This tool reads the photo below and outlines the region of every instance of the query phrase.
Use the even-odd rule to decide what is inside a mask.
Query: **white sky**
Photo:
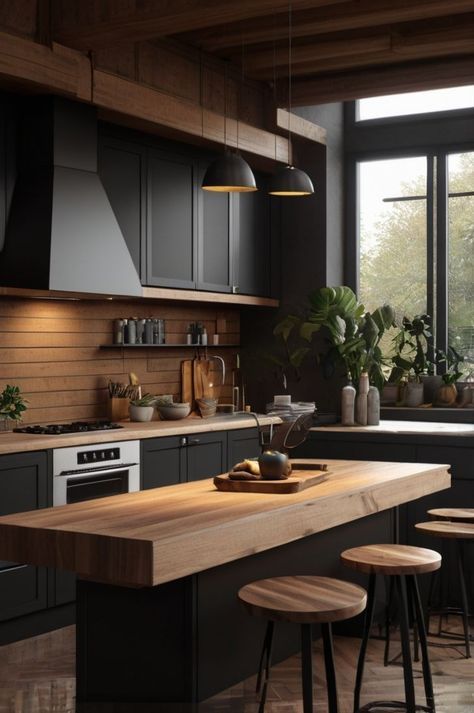
[[[426,156],[366,162],[359,163],[360,179],[359,187],[360,191],[361,221],[364,225],[367,240],[363,248],[370,248],[371,238],[375,224],[389,212],[393,204],[383,202],[383,198],[405,195],[402,184],[422,176],[426,186]],[[359,119],[364,119],[456,109],[474,105],[474,86],[468,86],[364,99],[359,101]],[[459,155],[452,154],[449,160],[449,171],[455,171],[459,164]]]

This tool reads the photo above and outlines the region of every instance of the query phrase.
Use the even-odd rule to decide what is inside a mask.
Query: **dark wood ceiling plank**
[[[293,10],[293,38],[312,36],[360,28],[364,28],[395,23],[410,22],[465,13],[474,11],[474,0],[350,0],[331,7],[314,8],[309,10]],[[288,34],[288,23],[284,14],[269,14],[265,17],[258,17],[251,22],[241,21],[230,27],[223,24],[217,27],[197,33],[191,33],[182,39],[191,41],[207,51],[219,51],[240,46],[243,40],[246,46],[285,39]]]
[[[257,17],[272,15],[277,11],[287,15],[288,0],[240,0],[236,2],[224,2],[220,0],[173,0],[173,2],[161,2],[157,0],[124,3],[119,0],[105,0],[100,4],[93,0],[56,0],[53,6],[53,27],[54,37],[57,41],[74,48],[91,50],[126,41],[137,41],[211,27],[222,24],[228,24],[243,20],[247,21]],[[293,0],[292,5],[294,10],[341,4],[344,0]]]
[[[474,57],[423,62],[378,68],[371,68],[350,72],[335,73],[294,81],[292,91],[292,106],[302,106],[341,101],[347,101],[361,98],[415,91],[420,91],[439,88],[472,84],[474,75]]]
[[[349,71],[358,66],[375,66],[383,64],[450,56],[474,54],[474,15],[463,15],[461,21],[446,23],[417,23],[391,32],[389,27],[381,28],[380,35],[374,34],[330,41],[309,43],[293,49],[292,74],[296,76],[318,74],[345,69]],[[261,80],[271,80],[273,76],[273,65],[265,62],[264,52],[249,58],[246,62],[246,73],[254,79]],[[280,54],[276,63],[277,77],[288,76],[288,52]]]

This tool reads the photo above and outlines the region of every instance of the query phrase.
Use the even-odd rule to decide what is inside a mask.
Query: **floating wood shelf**
[[[188,348],[209,348],[211,347],[215,349],[224,348],[240,348],[240,345],[236,344],[212,344],[204,345],[200,344],[167,343],[163,344],[110,344],[100,345],[100,349],[123,348]]]

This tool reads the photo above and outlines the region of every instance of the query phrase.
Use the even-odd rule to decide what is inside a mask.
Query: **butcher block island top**
[[[449,465],[328,460],[328,478],[314,487],[289,495],[218,492],[211,479],[104,498],[64,506],[0,517],[0,559],[75,571],[82,577],[101,582],[134,587],[155,586],[296,540],[450,487]]]

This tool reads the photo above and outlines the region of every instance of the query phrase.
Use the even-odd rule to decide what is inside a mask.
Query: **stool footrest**
[[[401,709],[399,708],[407,709],[407,703],[398,701],[374,701],[366,704],[357,710],[357,713],[367,713],[374,709]],[[433,713],[433,709],[429,707],[417,704],[414,708],[418,711],[423,711],[427,713]]]

